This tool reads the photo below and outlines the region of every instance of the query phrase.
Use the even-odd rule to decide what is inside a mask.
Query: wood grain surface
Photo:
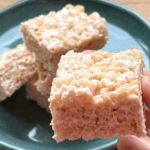
[[[15,0],[0,0],[0,9],[7,7],[7,6],[12,4],[13,3],[17,1]]]
[[[133,10],[134,10],[142,15],[147,19],[150,20],[150,0],[112,0],[126,6],[132,9]]]
[[[145,18],[150,20],[150,0],[111,0],[113,1],[122,4],[120,5],[124,5],[136,11],[145,17]],[[0,9],[4,8],[13,3],[18,0],[0,0]]]

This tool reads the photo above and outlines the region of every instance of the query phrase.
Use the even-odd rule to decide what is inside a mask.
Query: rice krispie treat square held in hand
[[[66,55],[62,56],[58,66],[57,74],[53,81],[51,90],[51,94],[49,99],[50,105],[50,110],[52,115],[52,119],[51,124],[54,131],[54,135],[53,138],[58,142],[66,140],[75,140],[81,138],[85,140],[91,140],[97,138],[110,138],[116,135],[123,135],[130,134],[138,136],[142,136],[146,134],[145,127],[145,123],[142,103],[141,90],[141,84],[140,86],[142,71],[144,66],[143,61],[142,55],[140,51],[135,49],[132,49],[117,53],[109,53],[101,50],[93,52],[92,54],[87,54],[79,53],[72,51],[68,52]]]

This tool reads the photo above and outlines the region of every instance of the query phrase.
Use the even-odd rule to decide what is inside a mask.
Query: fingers
[[[119,137],[118,144],[117,143],[118,150],[150,150],[150,137],[146,136],[147,137],[139,137],[141,138],[131,135],[126,135],[128,136],[123,136]],[[145,113],[146,120],[147,132],[150,133],[149,130],[150,132],[150,111],[146,110]]]
[[[143,75],[142,82],[142,93],[143,95],[142,94],[144,102],[146,103],[149,108],[150,108],[150,75],[146,74],[148,75]]]
[[[119,137],[118,144],[117,143],[118,150],[150,150],[150,138],[148,136],[140,138],[139,138],[135,136],[127,135],[129,136],[123,136]],[[143,99],[145,103],[146,103],[149,108],[150,108],[150,72],[148,71],[144,71],[144,74],[142,80],[142,87]],[[150,135],[150,111],[148,110],[145,111],[146,124],[148,135]]]
[[[150,71],[144,70],[143,74],[150,77]]]
[[[118,146],[118,150],[150,150],[150,138],[148,137],[139,138],[135,136],[127,135],[129,136],[121,136],[118,141],[117,148]]]

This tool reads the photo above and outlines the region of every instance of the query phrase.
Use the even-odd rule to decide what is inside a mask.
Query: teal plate
[[[19,26],[20,22],[38,15],[43,13],[44,14],[48,13],[51,10],[58,10],[68,3],[77,4],[81,4],[85,6],[88,13],[95,11],[99,12],[102,16],[106,18],[108,23],[109,40],[104,49],[115,52],[126,49],[131,48],[140,48],[145,54],[145,60],[146,68],[149,68],[150,61],[150,52],[149,54],[150,44],[149,40],[150,32],[150,26],[147,21],[137,14],[128,9],[121,6],[108,1],[92,0],[28,0],[20,0],[14,5],[0,12],[0,48],[1,52],[7,51],[10,48],[14,48],[18,44],[22,42],[21,37],[19,30]],[[3,149],[26,150],[109,150],[114,150],[116,147],[116,139],[107,140],[99,139],[87,142],[80,140],[75,141],[71,142],[67,141],[57,144],[52,138],[53,133],[49,125],[50,119],[51,119],[48,113],[38,107],[34,102],[26,100],[25,95],[25,87],[16,92],[12,97],[5,101],[0,104],[0,148]]]

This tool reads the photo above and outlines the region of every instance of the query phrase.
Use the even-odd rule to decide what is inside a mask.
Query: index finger
[[[149,108],[150,108],[150,72],[147,71],[143,73],[145,74],[143,75],[141,84],[142,86],[142,91],[143,101],[146,103]]]

